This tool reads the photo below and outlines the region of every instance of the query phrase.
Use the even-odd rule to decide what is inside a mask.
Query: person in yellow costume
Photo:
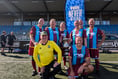
[[[41,79],[55,79],[55,75],[59,72],[61,68],[61,63],[60,65],[62,57],[62,52],[58,45],[53,41],[49,41],[48,39],[48,35],[46,31],[42,31],[40,36],[41,40],[39,42],[34,48],[34,50],[33,57],[36,63],[41,69],[42,76]],[[54,51],[56,51],[58,56],[58,58],[56,62],[54,59]]]

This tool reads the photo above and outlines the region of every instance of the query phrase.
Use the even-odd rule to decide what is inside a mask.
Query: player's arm
[[[82,64],[78,70],[78,74],[84,73],[83,72],[85,67],[87,67],[90,63],[90,55],[88,49],[86,47],[85,51],[86,50],[85,58],[85,62]]]
[[[87,46],[87,39],[86,30],[83,30],[83,35],[84,41],[84,45]]]
[[[14,34],[13,36],[14,40],[16,40],[16,36]]]
[[[72,58],[73,57],[69,56],[69,66],[71,71],[73,72],[72,64],[72,60],[71,62]]]
[[[38,66],[38,67],[42,67],[41,63],[38,58],[38,46],[35,46],[34,49],[33,57],[35,61]]]
[[[71,57],[72,52],[72,48],[70,48],[69,54],[68,59],[69,57],[69,64],[70,72],[70,76],[74,76],[74,72],[72,66],[72,55]]]
[[[34,45],[35,43],[35,41],[33,37],[33,34],[30,34],[30,39],[33,43]]]
[[[105,40],[105,36],[106,37],[104,32],[100,30],[99,29],[100,33],[98,33],[102,36],[102,40],[98,43],[98,47],[100,47]]]
[[[57,61],[59,65],[61,62],[62,56],[62,52],[58,45],[53,41],[51,41],[54,49],[57,53],[58,55],[58,60]]]
[[[85,63],[83,63],[83,66],[86,66],[90,64],[90,54],[88,48],[86,48],[85,51],[86,51],[85,58]]]
[[[84,67],[89,65],[90,63],[90,57],[86,57],[85,59],[85,63],[83,63],[83,65]]]
[[[72,58],[73,57],[69,56],[69,63],[70,71],[70,75],[72,79],[74,78],[74,72],[72,66],[72,60],[71,62]]]
[[[71,39],[68,31],[67,32],[68,43],[70,44]]]
[[[77,72],[78,72],[78,74],[84,73],[83,72],[85,67],[87,67],[90,63],[90,57],[86,57],[88,58],[85,58],[85,62],[81,65]]]
[[[39,43],[35,42],[34,37],[34,28],[32,26],[30,33],[30,39],[34,45],[37,45]]]
[[[72,43],[72,31],[69,36],[69,43]]]

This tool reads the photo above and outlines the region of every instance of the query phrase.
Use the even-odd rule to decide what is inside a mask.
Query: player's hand
[[[34,45],[37,45],[39,43],[35,42],[34,41]]]
[[[84,67],[85,66],[81,65],[77,72],[79,74],[83,73]]]
[[[52,66],[55,67],[59,65],[59,63],[58,62],[54,62],[56,63]]]
[[[70,74],[70,78],[68,79],[75,79],[74,75],[75,75],[73,71],[71,71]]]
[[[62,39],[63,40],[61,35],[59,42],[60,40],[60,43],[62,43]]]
[[[74,72],[72,70],[70,73],[70,76],[74,76]]]
[[[103,43],[98,43],[97,45],[98,49],[102,44]]]
[[[41,70],[41,72],[44,72],[45,67],[42,67]]]
[[[62,43],[62,39],[58,40],[61,42],[59,43]]]

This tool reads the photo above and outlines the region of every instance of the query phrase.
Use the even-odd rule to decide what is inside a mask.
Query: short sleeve
[[[35,34],[35,27],[33,26],[30,31],[30,34]]]
[[[72,40],[72,32],[71,30],[70,37]]]
[[[98,34],[103,35],[104,33],[102,30],[98,29],[97,33],[98,31]]]
[[[67,30],[67,36],[65,37],[69,38],[69,34]]]

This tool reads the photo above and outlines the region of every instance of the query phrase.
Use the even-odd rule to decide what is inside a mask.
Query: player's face
[[[13,32],[11,32],[11,35],[13,35]]]
[[[83,41],[81,37],[76,37],[76,45],[78,46],[82,46]]]
[[[65,30],[65,23],[61,23],[60,25],[60,29]]]
[[[94,26],[95,23],[93,19],[90,19],[89,22],[89,26]]]
[[[50,22],[50,26],[55,27],[56,25],[56,21],[55,20],[51,20]]]
[[[44,19],[40,19],[38,23],[38,24],[42,26],[44,23]]]
[[[4,35],[6,35],[6,32],[3,32]]]
[[[46,35],[41,35],[41,40],[46,41],[48,40],[48,36]]]
[[[79,25],[79,21],[75,21],[74,24],[75,27],[78,27]]]
[[[82,26],[83,26],[83,21],[81,20],[79,20],[79,25]]]

